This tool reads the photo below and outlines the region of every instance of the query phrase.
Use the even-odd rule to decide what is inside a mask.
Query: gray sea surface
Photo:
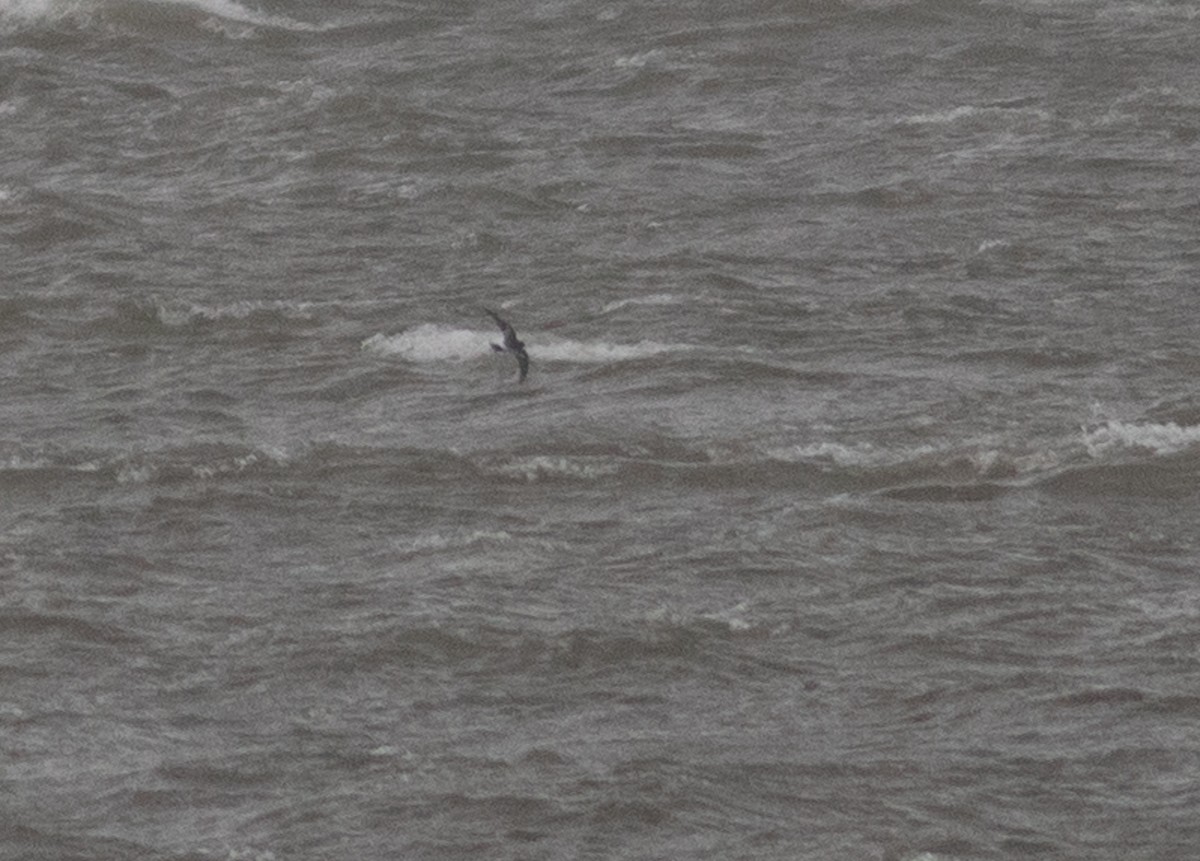
[[[893,861],[1195,859],[1200,851],[1200,59],[1200,16],[1192,2],[926,0],[597,2],[570,0],[0,0],[0,859],[319,861],[338,859],[709,859]],[[509,319],[529,348],[530,375],[488,345],[501,337],[483,306]]]

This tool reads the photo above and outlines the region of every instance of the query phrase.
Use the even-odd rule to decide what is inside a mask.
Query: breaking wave
[[[324,30],[328,27],[303,22],[281,15],[266,13],[231,0],[112,0],[108,2],[87,2],[83,0],[0,0],[0,28],[53,24],[63,21],[90,22],[111,12],[116,18],[134,22],[176,12],[198,16],[197,25],[205,29],[241,37],[248,34],[223,30],[223,23],[298,32]]]
[[[1155,455],[1170,455],[1194,448],[1200,448],[1200,426],[1181,426],[1175,423],[1107,421],[1097,426],[1083,429],[1083,441],[1089,455],[1095,459],[1106,457],[1114,454],[1143,452]]]
[[[416,362],[466,361],[490,354],[489,344],[497,339],[491,331],[483,332],[437,324],[423,324],[395,335],[375,334],[363,341],[361,346],[364,351],[384,356],[396,356]],[[645,358],[663,353],[694,349],[686,345],[674,345],[647,340],[631,344],[621,344],[603,341],[584,341],[554,338],[528,346],[532,358],[579,363],[600,363]]]

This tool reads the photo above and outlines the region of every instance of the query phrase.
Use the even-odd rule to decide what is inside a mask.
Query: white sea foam
[[[234,23],[257,27],[301,31],[317,31],[329,29],[331,25],[311,24],[276,14],[260,12],[233,0],[148,0],[148,5],[185,6],[211,17],[208,29],[225,31],[227,35],[244,36],[246,31],[231,32],[222,30],[221,23]],[[90,18],[103,4],[94,0],[0,0],[0,29],[6,24],[27,24],[50,23],[69,18]]]
[[[974,119],[1025,120],[1046,121],[1050,119],[1050,114],[1039,108],[1019,106],[1015,107],[963,105],[951,109],[907,116],[901,119],[900,123],[906,125],[944,125]]]
[[[519,478],[531,483],[540,479],[553,478],[596,479],[616,473],[619,467],[617,463],[607,460],[561,456],[541,455],[515,459],[497,466],[494,470],[503,476]]]
[[[168,5],[188,6],[217,17],[223,20],[253,25],[300,31],[316,31],[324,28],[282,16],[263,13],[230,0],[158,0],[158,2]]]
[[[0,461],[0,471],[27,471],[43,469],[52,465],[51,461],[45,457],[18,453],[9,456],[4,461]]]
[[[603,307],[601,313],[607,314],[631,305],[644,306],[657,306],[678,304],[682,301],[677,295],[666,293],[659,293],[644,296],[627,298],[610,302]]]
[[[875,467],[895,462],[896,454],[888,450],[878,448],[868,443],[861,443],[849,445],[831,441],[820,442],[772,448],[766,452],[767,456],[774,460],[792,463],[826,463],[842,467]],[[932,449],[921,453],[928,454]]]
[[[54,469],[72,472],[91,473],[97,472],[102,468],[98,462],[91,460],[79,460],[67,453],[61,452],[53,447],[31,446],[19,446],[12,450],[6,445],[0,444],[0,472],[31,472],[46,469]]]
[[[1138,423],[1111,420],[1094,427],[1086,427],[1082,429],[1084,444],[1090,456],[1096,459],[1123,449],[1149,451],[1156,455],[1166,455],[1175,453],[1200,445],[1200,426],[1181,426],[1173,422],[1161,423]]]
[[[0,25],[7,23],[26,23],[56,21],[89,10],[89,5],[79,0],[0,0]]]
[[[749,631],[753,625],[744,617],[750,606],[747,601],[743,601],[734,606],[723,610],[700,614],[700,618],[725,625],[731,631]]]
[[[614,66],[618,68],[641,68],[652,62],[659,62],[664,58],[665,54],[662,49],[653,49],[643,53],[627,56],[619,57],[614,60]]]
[[[313,303],[289,301],[243,300],[222,305],[210,306],[194,303],[172,302],[156,302],[155,312],[160,322],[167,326],[184,326],[199,320],[211,322],[230,319],[242,320],[261,313],[278,314],[286,317],[300,319],[310,319],[312,314],[311,310]]]
[[[267,452],[252,452],[246,454],[209,463],[196,464],[191,467],[192,474],[196,477],[202,479],[210,479],[218,476],[239,473],[263,461],[279,464],[284,461],[281,455]]]
[[[455,532],[429,532],[416,537],[409,543],[409,551],[417,553],[431,551],[438,551],[450,548],[463,548],[482,543],[498,543],[511,541],[511,534],[502,530],[460,530]]]
[[[694,349],[687,345],[672,345],[650,340],[646,340],[633,344],[620,344],[602,341],[578,341],[563,339],[537,345],[536,350],[532,345],[528,348],[531,354],[545,359],[587,363],[598,363],[643,358],[668,352]]]
[[[327,26],[318,26],[279,15],[267,14],[231,0],[152,0],[151,5],[184,6],[212,16],[215,21],[233,22],[246,25],[300,31],[317,31],[327,29]],[[68,18],[87,17],[95,13],[102,4],[92,0],[0,0],[0,26],[7,22],[22,24],[52,22]]]
[[[943,111],[938,111],[905,117],[902,122],[909,124],[934,124],[951,123],[969,117],[977,115],[981,109],[974,106],[966,105]]]
[[[470,360],[489,353],[489,344],[499,339],[495,333],[455,328],[439,324],[423,324],[395,335],[376,334],[362,341],[362,350],[382,355],[394,355],[418,362]],[[558,338],[531,343],[526,339],[532,359],[584,363],[601,363],[642,358],[666,352],[691,349],[685,345],[673,345],[652,341],[643,341],[633,344],[620,344],[603,341],[578,341]]]
[[[291,462],[292,456],[284,449],[274,446],[265,446],[239,453],[220,453],[206,454],[194,460],[189,455],[187,451],[166,449],[135,455],[119,464],[116,474],[117,484],[150,484],[165,475],[178,477],[185,476],[204,481],[238,474],[251,469],[267,466],[284,466]],[[80,471],[88,471],[93,465],[85,463]]]
[[[415,362],[460,361],[475,358],[488,352],[488,336],[477,331],[457,328],[436,324],[423,324],[395,335],[376,334],[363,341],[361,346],[364,351],[386,356],[399,356]]]
[[[969,444],[921,444],[899,449],[873,445],[867,442],[848,444],[832,441],[824,441],[771,448],[764,452],[767,457],[780,462],[806,464],[828,469],[872,470],[906,466],[925,469],[961,471],[966,466],[969,475],[984,478],[1007,478],[1039,472],[1058,464],[1058,455],[1051,451],[1013,452],[1000,441],[992,439],[978,439]]]

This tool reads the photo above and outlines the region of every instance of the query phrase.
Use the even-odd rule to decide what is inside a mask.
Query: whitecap
[[[1022,105],[1013,106],[999,105],[978,106],[974,105],[963,105],[945,110],[907,116],[899,120],[899,125],[948,125],[962,121],[975,119],[1011,121],[1030,120],[1037,122],[1044,122],[1051,119],[1051,115],[1044,109]]]
[[[767,456],[774,460],[790,463],[824,462],[841,467],[869,467],[890,464],[895,457],[887,451],[878,449],[869,443],[860,443],[849,445],[831,441],[822,441],[813,443],[772,448],[766,452]]]
[[[408,548],[409,552],[416,553],[428,551],[437,551],[453,548],[464,548],[483,543],[503,543],[511,540],[511,534],[502,530],[460,530],[451,533],[431,532],[422,534],[411,540]]]
[[[901,123],[919,125],[952,123],[961,119],[977,115],[981,109],[970,105],[966,105],[943,111],[937,111],[909,116],[902,119]]]
[[[10,22],[29,23],[58,21],[87,11],[84,3],[79,0],[0,0],[0,24]]]
[[[646,306],[657,306],[679,304],[682,300],[674,294],[664,293],[659,293],[638,297],[634,297],[617,300],[607,304],[601,309],[601,313],[607,314],[631,305]]]
[[[328,25],[315,25],[279,15],[264,13],[243,5],[233,0],[152,0],[152,4],[160,4],[164,6],[188,7],[202,14],[208,14],[218,21],[231,22],[257,27],[267,27],[295,31],[321,31],[329,29]],[[96,12],[96,3],[82,0],[0,0],[0,22],[13,21],[26,24],[50,22],[83,16],[89,17]],[[247,33],[243,31],[228,33],[235,36],[244,37]],[[209,24],[209,29],[222,29]]]
[[[1173,422],[1161,423],[1141,423],[1110,420],[1096,426],[1082,428],[1083,442],[1090,457],[1098,458],[1122,449],[1149,451],[1156,455],[1166,455],[1176,453],[1200,445],[1200,426],[1181,426]]]
[[[732,632],[750,631],[753,625],[744,617],[749,608],[747,601],[743,601],[732,607],[722,610],[700,614],[699,618],[724,625]]]
[[[610,460],[561,456],[540,455],[513,460],[495,467],[494,471],[504,476],[519,478],[529,483],[546,478],[567,478],[591,480],[614,474],[618,471],[618,464]]]
[[[661,61],[665,55],[662,49],[652,49],[642,53],[625,56],[617,57],[614,61],[613,65],[617,68],[643,68],[649,63]]]
[[[20,453],[10,455],[5,461],[0,462],[0,471],[13,471],[17,472],[38,470],[52,466],[52,462],[47,458],[40,456],[32,456]]]
[[[376,334],[364,340],[360,346],[363,351],[385,356],[399,356],[411,361],[424,362],[456,360],[460,361],[479,357],[489,350],[487,336],[477,331],[427,323],[394,335]]]
[[[186,326],[196,321],[214,322],[231,319],[242,320],[261,314],[279,314],[287,318],[308,320],[312,318],[312,303],[286,300],[242,300],[227,304],[214,306],[192,303],[168,301],[164,302],[154,299],[155,313],[162,325],[171,327]]]
[[[364,340],[360,346],[364,351],[387,356],[398,356],[418,362],[469,360],[489,353],[489,343],[497,339],[490,330],[486,333],[436,324],[423,324],[395,335],[375,334]],[[545,360],[584,363],[602,363],[643,358],[667,352],[694,349],[686,345],[675,345],[646,340],[631,344],[622,344],[604,341],[579,341],[557,338],[542,342],[523,334],[532,361]]]
[[[632,344],[621,344],[603,341],[577,341],[564,339],[537,345],[526,343],[532,359],[537,357],[553,360],[587,363],[599,363],[644,358],[668,352],[681,351],[695,349],[689,345],[675,345],[649,340],[645,340]]]
[[[294,20],[285,16],[263,13],[241,5],[233,0],[157,0],[165,4],[190,7],[224,20],[246,24],[298,31],[320,31],[324,27]]]

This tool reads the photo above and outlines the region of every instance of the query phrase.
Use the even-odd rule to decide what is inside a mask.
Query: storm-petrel
[[[503,334],[503,346],[494,343],[490,345],[495,352],[510,352],[516,357],[519,367],[519,377],[518,382],[523,382],[527,376],[529,364],[529,359],[523,342],[519,340],[512,326],[493,311],[486,307],[482,309],[495,320]]]

